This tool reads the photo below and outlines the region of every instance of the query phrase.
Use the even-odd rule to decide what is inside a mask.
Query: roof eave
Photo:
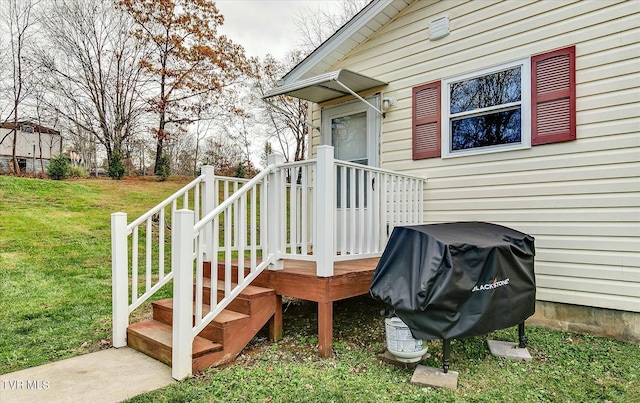
[[[387,7],[393,3],[393,0],[374,0],[366,6],[357,14],[297,65],[281,79],[287,84],[298,81],[307,74],[324,59],[339,47],[343,43],[365,26]]]

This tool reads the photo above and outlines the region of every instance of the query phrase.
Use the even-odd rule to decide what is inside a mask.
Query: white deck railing
[[[126,331],[130,313],[166,284],[173,279],[174,309],[172,376],[178,380],[191,374],[191,347],[194,337],[208,324],[252,281],[267,267],[273,270],[282,269],[284,258],[315,261],[317,275],[323,277],[332,276],[335,261],[381,256],[394,226],[422,223],[423,217],[423,192],[426,179],[357,164],[334,160],[332,146],[319,146],[316,159],[285,164],[280,157],[270,155],[268,167],[252,180],[215,177],[212,167],[203,167],[203,174],[129,225],[125,213],[112,213],[113,337],[113,346],[118,347],[126,346]],[[211,294],[209,300],[204,299],[205,278],[203,272],[203,262],[211,262]],[[217,290],[219,267],[224,269],[223,294],[219,300]],[[140,256],[144,256],[144,267],[140,267]],[[232,273],[239,280],[232,283]],[[238,272],[231,273],[235,264]]]
[[[174,284],[173,325],[172,376],[178,380],[191,375],[192,367],[191,355],[193,339],[218,315],[272,262],[273,256],[268,250],[268,242],[260,242],[265,238],[266,222],[268,218],[268,203],[263,203],[264,196],[269,190],[268,176],[274,171],[275,166],[270,166],[245,184],[199,221],[193,226],[194,211],[180,209],[176,214],[176,231],[173,246],[176,253],[173,265],[176,269]],[[207,285],[203,272],[204,262],[208,255],[211,263],[210,281]],[[218,270],[221,265],[224,271],[224,277],[221,299],[218,295]],[[204,292],[205,286],[210,286],[210,297],[205,301]],[[237,267],[236,273],[232,273],[234,259]],[[233,274],[237,277],[237,281],[232,282]]]
[[[176,212],[180,209],[192,209],[194,215],[192,226],[207,212],[211,211],[226,198],[233,194],[248,180],[239,178],[215,177],[212,167],[203,167],[201,175],[128,225],[126,213],[115,213],[111,215],[112,241],[113,334],[113,346],[120,347],[126,345],[126,329],[129,315],[165,285],[173,279],[174,273],[171,261],[174,248],[169,248],[172,241]]]
[[[423,192],[426,179],[362,165],[333,159],[333,147],[319,146],[316,159],[278,165],[278,173],[275,177],[278,182],[275,191],[279,192],[277,210],[269,212],[278,216],[279,258],[284,258],[316,261],[318,276],[333,276],[333,262],[343,260],[349,260],[380,256],[384,250],[389,236],[395,226],[417,224],[423,222]]]

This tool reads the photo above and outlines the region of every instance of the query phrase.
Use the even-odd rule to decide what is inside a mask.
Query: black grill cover
[[[405,322],[417,339],[450,339],[480,335],[519,324],[535,312],[534,238],[530,236],[503,226],[478,222],[453,223],[396,227],[392,234],[374,273],[370,287],[370,294],[393,310],[397,316]]]

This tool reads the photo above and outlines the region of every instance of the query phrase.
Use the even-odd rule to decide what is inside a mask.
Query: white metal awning
[[[266,92],[262,99],[266,99],[280,95],[285,95],[314,102],[319,103],[343,96],[348,95],[352,95],[368,104],[382,114],[380,110],[362,98],[358,92],[385,85],[388,83],[345,69],[334,71],[274,88]]]
[[[372,78],[345,69],[341,69],[313,77],[277,87],[266,92],[263,99],[269,98],[280,95],[286,95],[319,103],[346,95],[353,95],[358,92],[381,86],[388,83]]]

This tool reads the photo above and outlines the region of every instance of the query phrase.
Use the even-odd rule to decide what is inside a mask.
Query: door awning
[[[262,99],[269,98],[280,95],[286,95],[314,102],[319,103],[343,96],[348,95],[353,95],[361,99],[358,92],[385,85],[388,83],[345,69],[334,71],[274,88],[266,92]]]

